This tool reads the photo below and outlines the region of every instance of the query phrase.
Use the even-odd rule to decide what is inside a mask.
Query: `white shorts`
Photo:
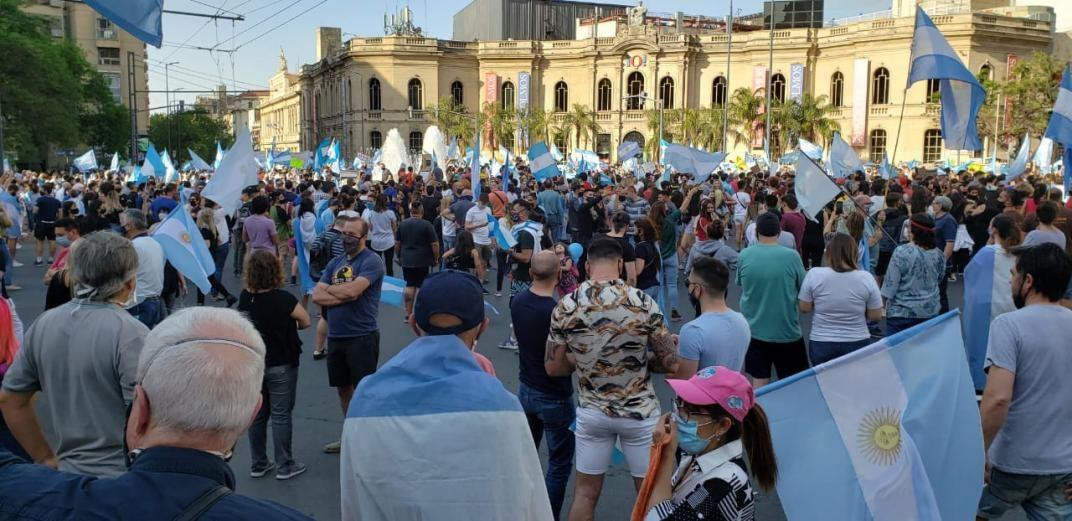
[[[592,408],[577,407],[575,436],[576,446],[575,454],[577,471],[589,475],[604,475],[610,464],[616,441],[620,441],[620,448],[624,455],[632,477],[643,478],[646,473],[652,441],[652,433],[660,418],[659,413],[643,420],[628,418],[609,417],[602,412]]]

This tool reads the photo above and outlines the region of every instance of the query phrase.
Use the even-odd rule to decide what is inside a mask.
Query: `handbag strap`
[[[210,489],[189,505],[186,508],[179,516],[175,518],[175,521],[194,521],[221,499],[232,492],[228,487],[221,485],[217,485]]]

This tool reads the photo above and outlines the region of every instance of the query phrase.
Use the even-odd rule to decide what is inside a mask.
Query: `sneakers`
[[[336,454],[340,453],[341,449],[341,440],[326,444],[323,448],[323,452],[329,454]]]
[[[676,322],[682,321],[682,317],[678,311],[679,310],[673,309],[671,313],[671,321]]]
[[[39,257],[37,257],[34,262],[33,265],[36,266],[41,266],[43,263],[42,259]]]
[[[275,463],[269,462],[263,465],[255,465],[251,468],[250,475],[253,478],[258,478],[263,477],[276,467]]]
[[[307,470],[307,466],[304,464],[296,462],[291,463],[278,469],[275,475],[275,480],[287,480],[297,476],[303,473]]]
[[[498,346],[499,348],[508,350],[517,351],[519,348],[517,341],[511,336],[502,342]]]
[[[496,291],[494,294],[495,297],[501,297],[502,295],[503,294],[499,291]]]
[[[232,295],[228,295],[226,298],[226,307],[230,308],[231,307],[238,301],[238,299]]]
[[[20,267],[24,266],[24,264],[16,260],[15,262],[14,260],[12,266],[15,267]]]
[[[18,291],[24,289],[20,286],[16,285],[10,285],[6,286],[6,291]]]

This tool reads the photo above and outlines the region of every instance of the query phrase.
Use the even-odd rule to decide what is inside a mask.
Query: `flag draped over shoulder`
[[[917,5],[908,83],[908,87],[919,81],[934,79],[939,80],[941,107],[940,123],[942,139],[946,148],[956,150],[979,150],[983,148],[977,133],[976,117],[985,99],[986,93],[979,81],[964,65],[946,39],[923,9]]]
[[[1060,161],[1063,167],[1063,182],[1066,194],[1072,192],[1072,66],[1066,66],[1058,91],[1058,95],[1051,113],[1051,117],[1044,135],[1056,142],[1061,144],[1064,148],[1064,153]]]
[[[210,199],[216,203],[229,215],[238,209],[242,189],[258,183],[258,175],[259,168],[254,158],[249,130],[243,127],[239,131],[234,145],[217,167],[215,172],[201,193],[204,198]]]
[[[662,164],[671,166],[679,172],[692,174],[696,182],[704,182],[719,166],[726,157],[726,153],[709,153],[679,144],[668,144],[662,157]]]
[[[859,350],[760,389],[756,398],[769,415],[772,440],[779,465],[778,494],[788,520],[842,519],[907,520],[962,520],[974,518],[983,479],[984,456],[980,416],[964,354],[959,316],[955,310]]]
[[[805,155],[801,155],[796,164],[796,173],[794,191],[799,203],[799,207],[809,216],[813,219],[829,202],[833,200],[841,193],[841,189],[810,159]]]
[[[979,250],[972,258],[964,271],[964,296],[963,311],[965,348],[969,367],[976,391],[985,388],[986,378],[984,368],[991,322],[1001,314],[1015,310],[1008,279],[1015,259],[998,245],[988,245]]]
[[[125,30],[140,40],[157,48],[161,47],[162,41],[162,17],[164,0],[85,0],[85,3],[116,25]]]
[[[863,172],[865,171],[864,165],[855,151],[840,135],[839,133],[835,132],[831,141],[829,152],[828,164],[831,174],[837,178],[844,178],[858,171]]]
[[[204,293],[211,292],[211,284],[207,278],[216,270],[213,259],[196,223],[187,210],[185,204],[178,204],[162,222],[150,236],[161,245],[167,259],[177,271],[190,280]]]

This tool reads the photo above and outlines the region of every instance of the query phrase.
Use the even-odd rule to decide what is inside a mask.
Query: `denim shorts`
[[[984,489],[979,504],[977,516],[986,519],[998,519],[1006,512],[1019,505],[1027,514],[1028,519],[1035,521],[1066,521],[1072,518],[1072,503],[1066,498],[1065,490],[1072,481],[1072,473],[1053,475],[1031,475],[1007,473],[992,467],[990,482]]]

